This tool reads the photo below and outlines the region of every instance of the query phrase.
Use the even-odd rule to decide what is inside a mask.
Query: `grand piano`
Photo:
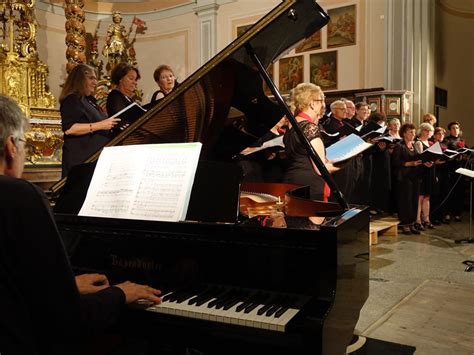
[[[201,141],[203,146],[186,220],[177,223],[87,217],[77,216],[84,200],[99,152],[71,171],[70,176],[51,187],[56,200],[55,217],[76,273],[97,272],[106,274],[112,283],[128,280],[151,285],[163,290],[163,303],[159,305],[138,304],[125,311],[120,328],[122,336],[141,340],[147,344],[149,353],[158,353],[166,345],[198,349],[206,354],[239,354],[245,352],[259,354],[345,354],[363,305],[368,296],[368,212],[364,206],[347,206],[342,197],[338,204],[307,200],[308,188],[274,184],[245,182],[245,173],[234,158],[249,142],[249,137],[258,138],[266,132],[285,114],[292,116],[264,69],[285,52],[328,22],[328,17],[314,0],[287,0],[282,3],[188,78],[176,89],[110,142],[108,146],[157,143]],[[241,190],[276,194],[285,202],[281,208],[286,214],[284,226],[270,227],[259,216],[251,218],[239,209]],[[262,77],[274,92],[275,100],[269,99],[262,90]],[[337,188],[327,172],[322,170],[331,187]]]

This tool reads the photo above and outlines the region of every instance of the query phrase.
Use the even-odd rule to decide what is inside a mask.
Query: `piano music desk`
[[[398,228],[399,220],[391,218],[387,218],[385,219],[380,219],[374,220],[370,222],[370,227],[369,231],[370,235],[369,241],[369,245],[376,245],[378,242],[378,235],[391,236],[395,237],[398,236]]]

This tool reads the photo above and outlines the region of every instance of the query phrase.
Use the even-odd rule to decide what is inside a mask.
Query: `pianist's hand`
[[[106,276],[101,274],[84,274],[75,277],[76,283],[80,293],[83,294],[95,293],[110,286],[108,280]]]
[[[161,303],[161,298],[157,297],[161,295],[161,291],[145,285],[136,284],[129,281],[120,284],[114,285],[121,289],[124,293],[126,297],[126,304],[134,302],[140,299],[144,299],[158,304]]]

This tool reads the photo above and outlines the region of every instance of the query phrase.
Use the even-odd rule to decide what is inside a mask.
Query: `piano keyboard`
[[[263,329],[280,332],[285,332],[286,326],[298,313],[302,306],[308,301],[310,297],[303,297],[299,295],[293,295],[233,288],[215,287],[209,287],[199,290],[182,290],[169,292],[163,295],[161,304],[145,307],[146,311],[205,320],[209,321]],[[139,301],[138,304],[147,305],[147,301]]]

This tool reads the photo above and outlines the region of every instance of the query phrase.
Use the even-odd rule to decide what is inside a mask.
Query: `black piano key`
[[[270,296],[266,293],[259,293],[254,301],[245,308],[244,313],[249,313],[257,307],[265,303],[265,300]]]
[[[287,299],[287,297],[283,296],[279,296],[272,302],[272,306],[266,311],[265,316],[269,317],[270,316],[271,316],[278,310],[283,306],[284,306]]]
[[[252,295],[250,295],[245,301],[244,299],[243,303],[236,308],[236,311],[239,312],[243,311],[247,307],[257,300],[259,295],[260,294],[256,293]]]
[[[262,315],[265,313],[278,302],[279,297],[278,296],[274,296],[266,302],[264,302],[264,306],[260,308],[257,312],[257,315]]]
[[[174,292],[177,292],[175,291],[171,291],[171,292],[162,297],[162,302],[169,301],[170,298],[173,297]]]
[[[235,297],[224,304],[223,308],[224,310],[228,310],[241,301],[246,298],[247,294],[246,292],[242,291],[237,291]]]
[[[217,301],[215,306],[217,310],[218,309],[223,308],[225,304],[234,298],[236,294],[236,290],[232,289],[225,295],[224,295]]]
[[[294,297],[288,296],[285,300],[282,306],[282,307],[275,312],[275,318],[278,318],[286,312],[292,305],[296,304],[297,299]]]
[[[203,292],[204,288],[203,286],[194,286],[196,287],[191,287],[187,289],[183,290],[183,292],[176,298],[177,303],[181,303],[202,292]]]
[[[278,318],[282,316],[280,315],[282,315],[290,308],[287,306],[283,306],[285,307],[281,307],[275,314],[275,318]]]
[[[214,298],[222,292],[222,288],[220,287],[211,287],[201,294],[192,299],[188,302],[190,305],[194,303],[199,307],[213,298]]]
[[[215,296],[215,299],[210,302],[209,303],[207,307],[210,308],[212,308],[216,306],[218,302],[220,303],[222,299],[227,297],[227,296],[231,290],[225,290],[219,293],[219,294]]]

